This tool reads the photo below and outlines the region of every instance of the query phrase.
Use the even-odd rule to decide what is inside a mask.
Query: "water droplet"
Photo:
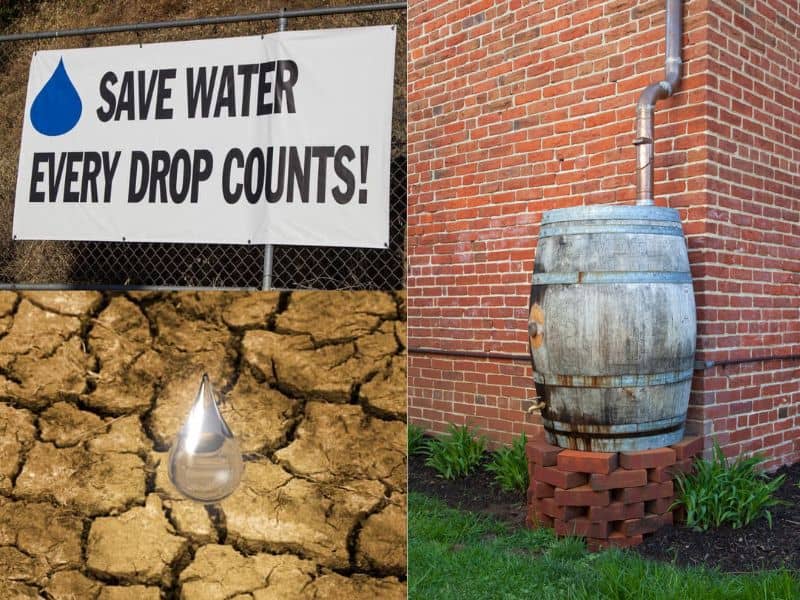
[[[211,503],[221,500],[231,494],[240,483],[243,467],[243,463],[240,446],[219,411],[215,395],[207,375],[203,375],[196,399],[170,451],[168,467],[169,478],[178,490],[187,497],[198,502]]]
[[[32,104],[30,115],[31,121],[37,132],[48,136],[58,136],[68,132],[78,123],[82,112],[82,103],[77,91],[68,75],[62,58],[53,74],[37,95]]]

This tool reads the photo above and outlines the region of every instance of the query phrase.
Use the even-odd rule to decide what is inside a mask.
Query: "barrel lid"
[[[670,208],[651,205],[640,206],[636,205],[588,205],[557,209],[546,211],[543,215],[541,225],[570,221],[599,220],[652,220],[674,222],[680,223],[680,218],[677,211]]]

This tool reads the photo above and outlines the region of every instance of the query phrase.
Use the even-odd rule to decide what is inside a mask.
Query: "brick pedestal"
[[[530,479],[528,494],[528,524],[532,527],[552,527],[558,535],[575,535],[587,538],[588,548],[592,551],[611,546],[624,547],[641,543],[645,535],[673,522],[673,513],[668,509],[674,500],[673,476],[677,471],[686,472],[691,470],[693,457],[702,450],[702,438],[694,436],[685,437],[681,442],[669,447],[636,452],[605,453],[569,450],[549,445],[542,436],[529,442],[526,449]]]

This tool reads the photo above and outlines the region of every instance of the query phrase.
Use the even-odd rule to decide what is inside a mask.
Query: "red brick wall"
[[[633,129],[636,99],[645,85],[662,77],[664,56],[664,0],[451,1],[415,0],[409,3],[408,149],[409,161],[409,418],[430,430],[441,431],[448,422],[473,424],[499,442],[536,429],[539,417],[524,414],[535,396],[528,361],[425,354],[413,348],[509,355],[527,354],[527,304],[538,225],[544,210],[573,205],[632,201],[634,164]],[[800,176],[800,33],[797,1],[688,1],[684,3],[684,78],[679,92],[656,108],[655,202],[679,209],[687,236],[698,304],[699,360],[720,360],[767,355],[800,354]],[[800,362],[787,360],[696,370],[689,419],[692,430],[716,435],[730,452],[761,450],[775,458],[770,466],[799,460]]]
[[[782,0],[767,2],[708,2],[706,18],[709,62],[714,79],[706,97],[708,159],[705,165],[706,205],[705,234],[692,239],[693,259],[700,280],[695,282],[701,335],[697,343],[703,359],[721,359],[800,354],[800,113],[800,4]],[[711,431],[734,452],[761,451],[774,457],[773,465],[800,460],[800,413],[800,360],[750,363],[739,367],[718,368],[706,372],[692,399],[696,417],[711,422]]]

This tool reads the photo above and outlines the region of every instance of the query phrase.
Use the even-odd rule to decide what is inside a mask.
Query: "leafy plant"
[[[424,430],[420,427],[409,423],[407,430],[408,442],[408,455],[421,454],[425,453],[427,445],[424,436]]]
[[[781,503],[772,496],[786,478],[782,475],[771,479],[755,468],[766,459],[758,455],[747,458],[739,456],[731,465],[715,439],[711,460],[699,459],[695,461],[695,472],[691,474],[679,473],[675,479],[678,489],[677,498],[672,507],[685,507],[687,525],[701,531],[727,524],[737,529],[764,515],[772,528],[772,515],[769,508]]]
[[[529,485],[527,460],[525,448],[528,440],[523,432],[519,437],[514,439],[510,447],[504,447],[494,452],[491,462],[485,468],[494,475],[495,482],[505,491],[509,492],[516,491],[525,492]]]
[[[486,437],[478,437],[465,425],[460,427],[450,424],[445,435],[430,440],[427,445],[427,458],[425,464],[435,470],[443,478],[450,480],[465,476],[473,472],[480,463],[486,448]]]

